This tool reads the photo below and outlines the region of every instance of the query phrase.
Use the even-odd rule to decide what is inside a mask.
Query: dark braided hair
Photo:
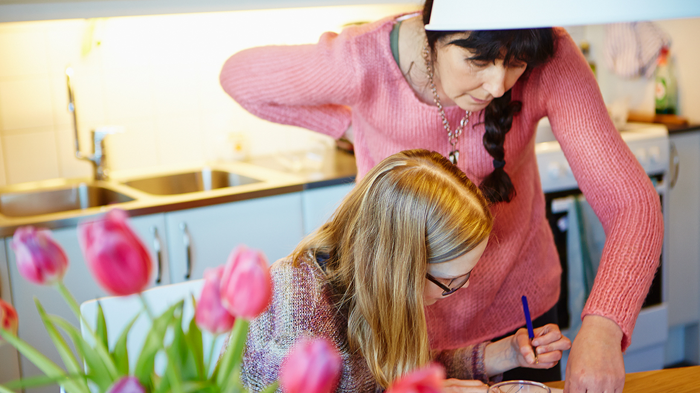
[[[501,58],[506,66],[521,63],[527,63],[526,74],[536,67],[547,62],[554,55],[554,33],[552,28],[536,28],[538,29],[482,30],[471,31],[468,37],[451,40],[446,45],[455,45],[468,49],[474,53],[473,60],[493,62]],[[500,97],[494,98],[484,111],[484,120],[485,132],[483,138],[483,144],[489,154],[493,157],[494,171],[483,180],[479,187],[484,195],[491,203],[510,202],[516,193],[509,175],[505,172],[504,147],[505,136],[511,128],[513,119],[522,109],[522,101],[511,101],[511,91],[509,90]],[[426,31],[429,47],[434,54],[437,40],[465,31]],[[424,25],[429,24],[433,0],[426,0],[422,16]]]

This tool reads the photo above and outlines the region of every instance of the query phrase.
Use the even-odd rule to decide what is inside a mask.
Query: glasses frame
[[[455,292],[459,289],[463,287],[470,279],[471,271],[463,275],[453,278],[452,278],[450,282],[446,285],[442,283],[436,278],[428,273],[426,273],[426,278],[430,281],[435,284],[443,290],[442,296],[446,296],[450,295]],[[465,277],[464,281],[459,285],[457,287],[451,288],[448,286],[454,281],[462,277]]]

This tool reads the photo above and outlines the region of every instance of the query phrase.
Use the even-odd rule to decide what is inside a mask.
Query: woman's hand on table
[[[443,383],[442,393],[484,393],[488,391],[488,386],[482,382],[477,380],[469,380],[449,379],[445,379]]]
[[[596,393],[621,393],[624,386],[625,378],[624,362],[621,349],[622,332],[618,325],[610,319],[596,315],[587,315],[584,319],[581,327],[575,339],[568,358],[565,376],[565,393],[577,393],[581,392]]]
[[[519,329],[513,337],[512,347],[516,357],[517,366],[522,367],[542,369],[547,369],[556,365],[562,357],[562,352],[571,348],[571,341],[566,337],[562,335],[559,327],[555,324],[547,324],[547,325],[534,329],[534,338],[531,344],[528,334],[527,329]],[[537,363],[535,360],[535,355],[533,352],[533,346],[537,352]]]

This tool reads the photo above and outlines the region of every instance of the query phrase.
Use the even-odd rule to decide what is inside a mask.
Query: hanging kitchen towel
[[[669,47],[671,43],[670,37],[653,22],[645,21],[641,22],[619,23],[605,25],[604,55],[607,66],[617,75],[628,78],[633,78],[643,75],[648,78],[652,76],[656,67],[656,62],[660,49],[665,46]]]
[[[567,244],[568,278],[567,276],[570,320],[566,336],[573,341],[581,326],[581,314],[592,289],[602,254],[605,241],[605,235],[602,225],[583,195],[575,197],[568,197],[567,221]]]

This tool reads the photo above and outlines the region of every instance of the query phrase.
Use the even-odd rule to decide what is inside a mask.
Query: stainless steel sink
[[[132,201],[133,198],[108,188],[84,183],[41,190],[21,191],[13,191],[0,194],[0,214],[9,217],[24,217],[85,209]]]
[[[155,195],[173,195],[191,193],[244,185],[261,182],[261,180],[230,172],[206,168],[200,170],[180,173],[162,175],[124,181],[123,184],[138,190]]]

